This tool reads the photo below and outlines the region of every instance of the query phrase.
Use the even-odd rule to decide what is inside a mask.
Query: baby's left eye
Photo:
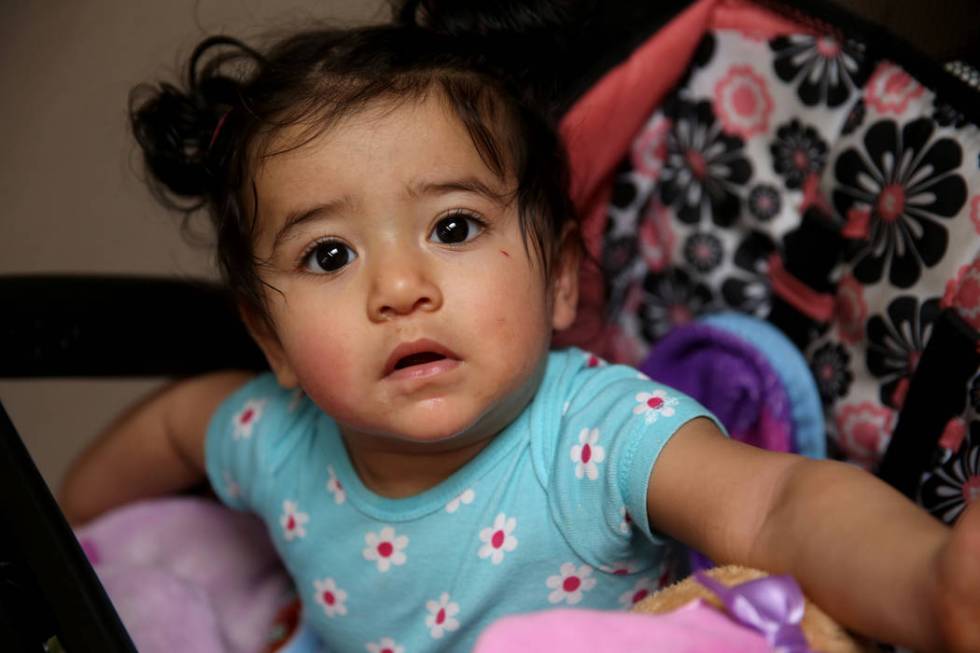
[[[443,244],[459,244],[471,240],[484,231],[485,227],[482,221],[472,216],[462,213],[455,213],[442,218],[437,222],[430,234],[429,239]]]

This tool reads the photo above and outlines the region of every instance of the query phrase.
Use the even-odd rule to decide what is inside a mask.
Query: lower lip
[[[386,378],[393,381],[422,379],[431,377],[448,372],[459,366],[460,361],[453,359],[441,359],[436,361],[408,367],[396,370],[389,374]]]

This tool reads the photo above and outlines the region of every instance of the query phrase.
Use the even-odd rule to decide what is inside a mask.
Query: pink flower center
[[[588,463],[592,456],[592,452],[591,448],[589,444],[584,444],[582,448],[581,455],[581,459],[582,463]]]
[[[385,541],[377,544],[377,550],[380,556],[386,558],[392,555],[394,548],[390,542]]]
[[[920,351],[911,351],[908,356],[908,369],[910,373],[916,369],[922,354]]]
[[[296,521],[294,516],[293,515],[289,515],[287,519],[287,523],[286,526],[287,530],[294,530],[296,526]]]
[[[242,424],[248,424],[254,418],[255,412],[253,408],[247,408],[242,414],[240,420]]]
[[[805,150],[801,149],[796,149],[793,153],[792,157],[794,165],[801,171],[806,171],[809,167],[809,158]]]
[[[903,93],[910,85],[912,81],[911,77],[903,71],[897,70],[893,74],[889,75],[885,83],[885,89],[887,93],[895,95]]]
[[[382,649],[381,652],[382,653],[394,653],[393,649],[389,648],[385,647],[387,648]]]
[[[756,95],[753,91],[747,84],[742,84],[731,96],[733,107],[738,114],[745,116],[750,116],[756,111],[757,107]]]
[[[963,484],[962,488],[964,499],[968,503],[980,498],[980,476],[972,476]]]
[[[693,149],[689,149],[685,154],[685,159],[693,174],[699,180],[705,177],[707,170],[707,164],[703,155],[699,152]]]
[[[642,589],[634,593],[632,597],[632,602],[637,603],[647,597],[649,593],[646,589]]]
[[[599,359],[595,356],[593,355],[589,358],[587,367],[595,367],[599,365]]]
[[[335,604],[336,599],[334,594],[329,591],[325,591],[322,595],[323,599],[326,604],[331,606]]]
[[[825,58],[831,59],[837,57],[841,51],[841,46],[836,40],[826,37],[822,37],[817,40],[816,49],[819,55]]]
[[[669,315],[671,323],[675,325],[685,324],[691,320],[692,316],[690,309],[686,306],[681,304],[674,304],[669,309]]]
[[[878,196],[876,203],[877,212],[883,220],[890,222],[894,221],[903,213],[905,205],[905,189],[899,184],[890,184],[884,188]]]
[[[564,591],[570,593],[576,591],[580,587],[581,583],[580,579],[575,576],[570,576],[563,580],[562,586]]]
[[[623,568],[619,569],[617,569],[613,571],[613,575],[623,576],[628,574],[630,570]]]
[[[648,399],[646,403],[649,408],[655,410],[660,409],[664,404],[663,399],[659,397],[653,396]]]
[[[828,380],[832,379],[834,375],[834,368],[832,364],[828,363],[820,366],[820,375],[823,379]]]
[[[504,543],[506,536],[503,530],[498,530],[493,533],[491,540],[491,545],[495,548],[499,549]]]
[[[435,621],[436,625],[441,625],[445,622],[446,616],[445,609],[440,608],[436,616]]]

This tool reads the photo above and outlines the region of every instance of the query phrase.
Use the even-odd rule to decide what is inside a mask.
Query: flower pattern
[[[970,215],[971,221],[977,234],[980,234],[980,195],[976,195],[971,199],[970,208]],[[978,163],[978,167],[980,167],[980,163]]]
[[[347,615],[346,601],[347,597],[347,592],[337,587],[335,580],[331,578],[327,578],[320,580],[315,580],[313,584],[315,589],[315,602],[320,605],[327,617],[333,618],[338,615]]]
[[[958,270],[955,278],[948,281],[946,285],[946,291],[941,301],[942,308],[952,307],[962,319],[975,329],[980,330],[980,258],[976,258],[971,264],[963,266]]]
[[[837,443],[849,460],[870,471],[879,461],[886,449],[894,427],[896,415],[893,410],[871,402],[862,402],[855,404],[844,404],[835,415],[837,431],[836,437]]]
[[[657,580],[650,578],[640,578],[634,585],[634,587],[620,595],[619,600],[620,605],[625,609],[630,609],[638,603],[657,591],[659,589]]]
[[[715,110],[726,133],[736,135],[746,140],[759,133],[763,133],[768,130],[770,116],[773,109],[773,103],[764,78],[748,65],[736,65],[729,68],[724,77],[716,83],[714,95]]]
[[[518,547],[518,539],[513,535],[517,522],[516,517],[508,517],[503,513],[499,513],[496,517],[492,526],[481,530],[479,537],[483,543],[478,552],[479,558],[489,558],[494,565],[500,564],[504,558],[505,553],[509,553]]]
[[[580,433],[578,439],[579,443],[572,446],[570,452],[570,458],[575,464],[575,474],[578,479],[585,477],[595,481],[598,477],[598,464],[605,460],[605,449],[599,445],[600,433],[598,429],[583,428]]]
[[[867,322],[867,335],[866,363],[870,373],[880,381],[880,402],[897,410],[902,407],[910,380],[931,334],[932,324],[941,310],[938,298],[930,299],[920,304],[918,297],[903,295],[890,302],[886,310],[886,315],[874,315]]]
[[[954,172],[962,161],[961,147],[955,140],[948,138],[933,139],[934,124],[926,117],[907,123],[901,128],[892,120],[878,121],[865,132],[863,152],[851,147],[842,153],[835,165],[836,186],[833,192],[833,204],[840,216],[868,236],[858,242],[849,256],[853,261],[853,276],[865,284],[878,282],[887,266],[889,283],[900,288],[908,288],[918,281],[923,267],[930,268],[939,262],[947,248],[948,234],[941,222],[954,217],[964,205],[967,191],[964,179]]]
[[[865,102],[881,114],[890,113],[901,114],[906,111],[910,102],[923,95],[925,89],[901,68],[889,62],[880,62],[865,87]]]
[[[680,221],[687,224],[699,224],[708,220],[719,226],[731,226],[738,219],[741,209],[740,190],[752,176],[752,166],[744,154],[742,139],[724,132],[716,121],[710,102],[706,100],[694,103],[676,97],[666,104],[664,111],[673,121],[667,144],[667,159],[661,172],[660,185],[660,197],[664,205],[671,207]]]
[[[768,222],[781,212],[781,197],[779,192],[774,186],[767,184],[758,184],[750,191],[747,203],[749,211],[755,218],[761,222]]]
[[[771,289],[769,277],[769,260],[778,248],[771,238],[763,232],[753,230],[748,233],[738,246],[733,257],[734,274],[722,282],[721,295],[727,305],[741,312],[755,315],[761,318],[769,314],[771,303]]]
[[[685,260],[693,267],[701,273],[709,272],[720,264],[723,256],[723,247],[720,239],[709,233],[695,232],[688,237],[684,245],[684,252]]]
[[[283,511],[280,517],[280,524],[283,530],[284,538],[288,541],[305,537],[306,533],[305,526],[309,521],[309,514],[299,511],[297,503],[286,499],[283,503]]]
[[[770,147],[775,172],[783,178],[788,189],[801,189],[808,177],[821,173],[826,163],[828,147],[815,128],[809,125],[804,125],[794,118],[788,123],[781,125],[776,132],[776,139]]]
[[[651,424],[657,421],[661,416],[666,417],[672,417],[675,413],[675,407],[679,402],[677,398],[670,396],[664,389],[658,388],[648,392],[640,392],[634,397],[637,404],[633,409],[633,414],[643,416],[647,424]]]
[[[327,466],[328,478],[326,485],[327,490],[333,495],[334,500],[337,505],[343,504],[346,499],[346,492],[341,482],[336,476],[335,471],[331,464]]]
[[[842,346],[836,343],[828,342],[816,349],[811,358],[810,364],[821,398],[825,404],[831,404],[846,394],[853,380],[853,375],[850,369],[850,356]]]
[[[241,410],[233,416],[232,420],[233,424],[233,439],[247,439],[251,437],[255,425],[260,419],[267,400],[261,399],[251,399],[246,402]]]
[[[397,643],[392,638],[384,637],[377,642],[370,642],[366,644],[366,648],[369,653],[405,653],[405,648]]]
[[[970,422],[969,433],[961,444],[958,452],[931,473],[920,486],[919,501],[929,512],[948,524],[954,523],[968,504],[980,498],[980,420]]]
[[[648,342],[655,342],[675,326],[689,322],[698,315],[712,308],[715,300],[707,285],[697,282],[682,268],[675,268],[664,274],[648,273],[642,283],[642,298],[639,309],[642,333]]]
[[[797,86],[797,95],[806,106],[815,106],[821,104],[834,108],[843,105],[857,88],[861,86],[867,77],[869,67],[865,55],[863,44],[850,40],[843,42],[829,36],[817,36],[802,34],[795,34],[775,38],[768,43],[774,55],[774,71],[781,80]]]
[[[468,488],[448,502],[445,508],[446,512],[450,513],[454,513],[463,505],[468,505],[472,503],[475,498],[475,492],[472,488]]]
[[[405,564],[407,557],[405,550],[409,543],[409,538],[404,535],[398,535],[393,527],[385,526],[378,533],[368,532],[365,537],[366,546],[361,553],[366,560],[375,562],[379,572],[387,572],[391,567]]]
[[[443,592],[437,601],[431,600],[427,601],[426,606],[428,613],[425,619],[425,623],[433,639],[440,639],[448,632],[456,631],[461,624],[455,617],[460,611],[459,605],[451,601],[449,593]]]
[[[852,107],[845,118],[842,128],[842,135],[846,136],[854,132],[863,125],[867,112],[863,99],[859,99]]]
[[[564,602],[570,605],[576,605],[582,600],[584,592],[589,591],[595,587],[597,580],[592,575],[594,570],[588,565],[576,566],[572,561],[561,564],[558,575],[549,576],[546,581],[546,585],[551,591],[548,596],[549,602],[553,604]]]

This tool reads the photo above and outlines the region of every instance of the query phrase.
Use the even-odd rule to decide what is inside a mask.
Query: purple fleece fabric
[[[695,398],[715,414],[735,439],[774,451],[793,451],[792,420],[788,395],[773,367],[762,353],[745,341],[723,330],[696,322],[692,322],[672,330],[657,343],[638,368],[654,380],[671,386]]]
[[[276,613],[294,597],[291,583],[262,524],[253,517],[227,509],[216,502],[201,498],[173,497],[130,504],[112,511],[75,532],[138,650],[142,653],[254,653],[265,648]]]

